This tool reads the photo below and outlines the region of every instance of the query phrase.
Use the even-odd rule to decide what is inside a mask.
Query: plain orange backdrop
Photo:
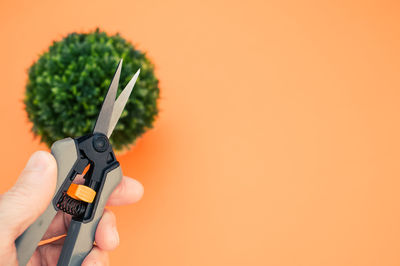
[[[22,102],[27,75],[26,70],[51,43],[74,31],[87,31],[100,27],[110,33],[118,32],[148,54],[155,64],[161,87],[160,113],[154,129],[145,134],[129,152],[119,157],[124,174],[137,178],[145,187],[144,199],[136,205],[112,208],[117,214],[121,240],[120,248],[110,254],[112,265],[167,265],[174,266],[233,265],[312,266],[363,265],[400,265],[400,128],[399,124],[400,106],[400,22],[398,1],[231,1],[217,0],[189,1],[185,0],[163,1],[75,1],[21,1],[1,0],[0,5],[0,80],[1,84],[0,113],[2,151],[0,155],[1,178],[0,193],[10,188],[32,152],[47,148],[32,136]]]

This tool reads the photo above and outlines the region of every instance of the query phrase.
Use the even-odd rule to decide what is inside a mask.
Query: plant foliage
[[[55,141],[67,137],[78,137],[92,132],[93,128],[104,98],[119,61],[122,57],[123,63],[118,94],[125,86],[136,71],[140,68],[141,72],[129,100],[113,133],[110,140],[115,150],[120,150],[132,143],[148,129],[152,127],[155,118],[158,112],[157,101],[159,94],[158,81],[154,73],[154,67],[144,53],[138,50],[118,34],[111,36],[97,29],[96,31],[88,33],[71,33],[60,41],[55,41],[39,58],[29,69],[29,78],[26,86],[25,105],[29,120],[33,122],[32,132],[37,135],[49,146]]]

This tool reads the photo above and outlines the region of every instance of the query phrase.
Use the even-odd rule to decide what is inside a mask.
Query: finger
[[[104,212],[102,217],[98,225],[96,232],[95,238],[96,244],[99,248],[103,250],[110,251],[116,248],[119,244],[119,235],[117,230],[116,219],[116,218],[112,211],[106,209]]]
[[[67,233],[70,222],[72,218],[72,216],[65,213],[59,210],[47,230],[45,234],[43,235],[42,240],[47,240],[47,239],[63,235]]]
[[[140,182],[128,177],[123,177],[120,183],[114,190],[110,196],[108,200],[107,205],[119,205],[130,204],[139,201],[143,194],[144,189]],[[43,240],[62,235],[67,233],[69,224],[72,216],[62,212],[58,212],[48,229],[44,236],[43,235]]]
[[[39,246],[28,263],[28,266],[33,265],[31,266],[38,265],[57,265],[58,260],[62,250],[62,245],[65,239],[65,237],[62,238],[52,243],[51,243]]]
[[[131,204],[136,202],[140,200],[143,195],[144,189],[142,184],[138,181],[132,178],[124,176],[119,184],[114,190],[110,196],[108,200],[107,205],[122,205]],[[82,175],[77,175],[74,180],[74,183],[83,184],[84,180]]]
[[[62,237],[54,242],[37,247],[39,248],[35,252],[28,264],[28,266],[39,265],[56,265],[59,259],[65,239],[65,237]],[[94,265],[109,265],[109,259],[106,250],[101,249],[98,245],[93,247],[93,248],[87,256],[84,261],[82,265],[87,265],[85,266]]]
[[[99,265],[105,266],[109,265],[109,261],[108,254],[106,251],[100,249],[99,247],[95,246],[88,255],[85,259],[82,264],[82,266],[92,266],[96,265],[97,266],[101,266]]]
[[[12,188],[1,197],[0,204],[0,226],[2,233],[7,233],[13,240],[25,230],[29,225],[33,223],[49,204],[54,193],[56,181],[56,163],[54,158],[49,152],[39,151],[32,155],[16,183]]]
[[[121,181],[117,187],[114,190],[110,196],[108,200],[107,205],[111,206],[114,205],[123,205],[130,204],[134,203],[138,201],[142,198],[144,191],[143,185],[141,183],[134,179],[127,177],[123,177]]]
[[[115,249],[119,244],[119,236],[116,225],[116,218],[113,212],[106,209],[104,212],[96,230],[95,240],[97,245],[102,249],[109,251]],[[69,222],[72,219],[64,217],[71,217],[69,216],[64,216],[60,212],[56,218],[60,219],[60,223],[64,223],[64,226],[59,226],[61,229],[50,226],[48,231],[43,238],[43,240],[66,234]],[[62,238],[50,243],[54,244],[57,243],[62,244],[65,238]]]

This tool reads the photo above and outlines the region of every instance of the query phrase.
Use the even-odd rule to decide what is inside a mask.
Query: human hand
[[[0,265],[18,265],[17,260],[15,242],[16,238],[20,235],[36,220],[49,204],[54,194],[57,176],[57,171],[56,162],[53,156],[47,152],[39,151],[32,155],[16,183],[12,188],[0,197]],[[98,225],[95,237],[96,244],[84,261],[82,265],[86,266],[93,265],[108,265],[108,256],[107,252],[116,248],[119,243],[119,236],[116,227],[116,219],[114,214],[109,210],[105,210],[103,215]],[[143,186],[137,181],[128,177],[124,177],[109,198],[107,205],[123,205],[133,203],[139,200],[143,194]],[[38,246],[28,265],[34,266],[39,265],[56,265],[60,254],[65,236],[51,242]],[[51,239],[55,237],[65,235],[67,232],[71,216],[63,212],[58,212],[44,236],[42,240]]]

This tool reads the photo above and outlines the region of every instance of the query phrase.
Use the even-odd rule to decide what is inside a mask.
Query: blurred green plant
[[[119,150],[127,147],[131,144],[148,129],[152,127],[155,118],[158,113],[157,102],[159,95],[158,81],[154,73],[154,66],[142,51],[135,49],[133,45],[124,39],[118,34],[111,36],[97,29],[88,33],[71,33],[60,41],[55,41],[28,70],[29,78],[26,86],[25,105],[29,120],[33,123],[32,131],[44,141],[49,147],[55,141],[67,137],[77,137],[90,133],[93,128],[107,90],[120,59],[123,58],[123,63],[118,94],[140,67],[141,71],[131,96],[110,139],[114,149]]]

